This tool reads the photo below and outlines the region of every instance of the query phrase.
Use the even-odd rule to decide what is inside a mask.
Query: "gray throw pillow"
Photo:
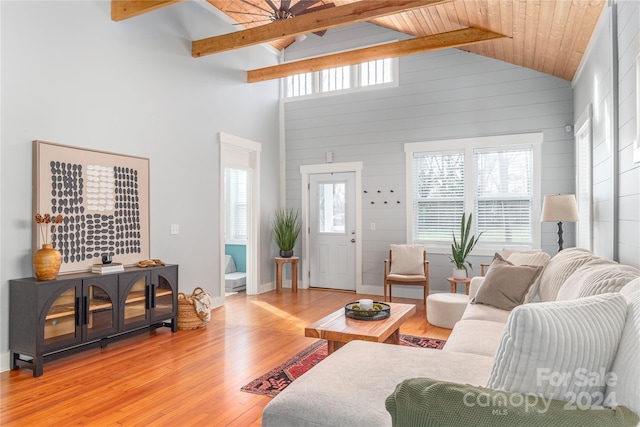
[[[515,265],[504,259],[500,254],[496,253],[492,262],[491,266],[478,290],[477,294],[471,303],[476,304],[483,304],[492,306],[509,311],[524,302],[528,291],[542,271],[544,267],[540,266],[519,265]]]

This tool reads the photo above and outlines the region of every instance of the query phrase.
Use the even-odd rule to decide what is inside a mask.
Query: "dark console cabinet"
[[[124,272],[105,274],[86,273],[65,275],[51,281],[39,281],[34,278],[10,280],[9,346],[12,370],[22,366],[32,367],[34,376],[42,375],[44,361],[73,350],[79,350],[92,345],[106,346],[109,341],[132,332],[164,326],[170,327],[174,333],[177,329],[178,265],[170,265],[143,269],[135,267],[126,268]]]

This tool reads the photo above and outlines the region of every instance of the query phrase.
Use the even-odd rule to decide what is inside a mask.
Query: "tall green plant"
[[[473,270],[472,264],[468,261],[466,259],[469,254],[478,242],[479,239],[483,232],[480,233],[477,238],[472,235],[470,236],[472,221],[472,214],[470,214],[466,222],[466,212],[462,217],[461,221],[460,238],[460,242],[457,241],[455,234],[452,231],[453,238],[453,242],[451,247],[452,251],[452,255],[450,258],[451,262],[455,264],[457,268],[466,270],[465,262]]]
[[[294,249],[298,237],[301,230],[300,213],[298,209],[288,208],[280,208],[275,211],[272,225],[274,238],[279,248],[284,251],[289,251]]]

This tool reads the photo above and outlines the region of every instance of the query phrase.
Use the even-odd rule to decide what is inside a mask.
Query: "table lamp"
[[[542,209],[541,222],[558,222],[558,252],[563,249],[563,236],[562,222],[577,222],[579,218],[575,196],[572,194],[560,194],[556,195],[545,195]]]

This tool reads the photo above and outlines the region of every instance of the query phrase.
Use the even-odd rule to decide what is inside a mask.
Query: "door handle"
[[[351,240],[351,243],[355,243],[356,241],[355,237],[354,239],[353,237]]]

